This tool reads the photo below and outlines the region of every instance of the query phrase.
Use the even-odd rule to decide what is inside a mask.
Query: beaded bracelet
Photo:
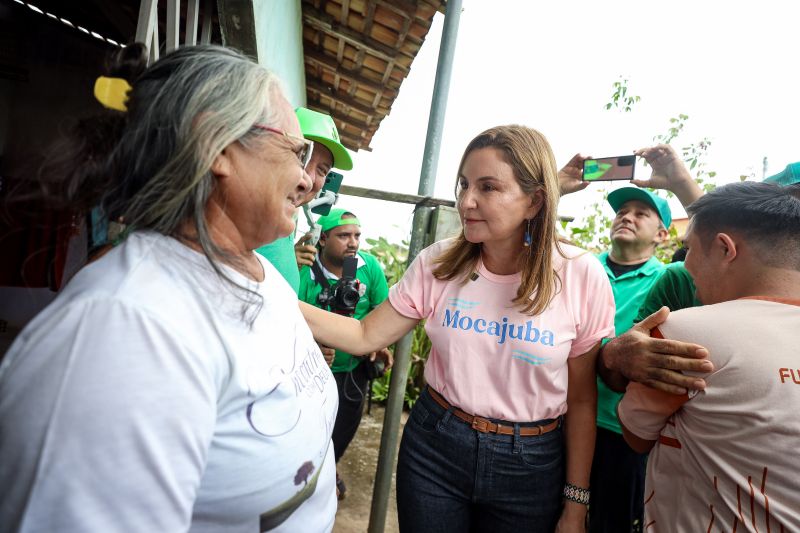
[[[585,505],[589,505],[590,497],[590,489],[579,487],[570,483],[566,483],[564,489],[563,494],[564,498],[577,503]]]

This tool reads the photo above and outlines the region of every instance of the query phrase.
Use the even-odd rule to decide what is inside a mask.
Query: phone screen
[[[343,181],[343,175],[337,172],[331,171],[327,175],[323,186],[317,196],[320,196],[324,195],[325,191],[330,191],[337,194]],[[313,208],[311,211],[316,214],[323,216],[328,215],[332,206],[331,204],[325,204]]]
[[[635,162],[635,156],[633,155],[588,159],[584,161],[583,174],[583,181],[589,181],[630,180],[634,178]]]

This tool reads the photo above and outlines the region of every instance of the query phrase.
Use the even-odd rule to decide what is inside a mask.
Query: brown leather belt
[[[512,426],[495,423],[485,418],[471,415],[450,404],[437,392],[433,388],[427,387],[431,397],[438,405],[447,410],[451,410],[454,416],[470,425],[472,429],[482,433],[493,433],[505,435],[514,435],[514,427]],[[557,419],[547,425],[520,427],[519,436],[536,436],[547,433],[554,430],[559,427],[560,421]]]

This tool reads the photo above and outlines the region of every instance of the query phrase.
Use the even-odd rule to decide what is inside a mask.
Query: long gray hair
[[[126,226],[135,230],[145,229],[197,243],[219,276],[247,295],[243,298],[253,304],[254,292],[234,282],[220,266],[220,262],[236,263],[236,259],[215,245],[210,236],[205,215],[205,208],[216,182],[210,169],[217,155],[227,146],[237,141],[246,147],[255,145],[267,133],[252,126],[257,123],[271,124],[275,122],[274,94],[280,94],[280,83],[275,75],[238,52],[218,46],[197,46],[181,48],[145,69],[146,48],[138,43],[123,48],[112,61],[107,74],[127,79],[133,88],[128,95],[127,112],[106,110],[100,115],[79,121],[74,131],[53,154],[38,175],[50,199],[56,198],[73,210],[85,211],[98,204],[114,220],[121,218]]]

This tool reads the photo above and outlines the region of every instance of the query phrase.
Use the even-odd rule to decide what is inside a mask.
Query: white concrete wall
[[[302,34],[302,12],[300,0],[253,0],[259,63],[274,71],[284,82],[288,99],[293,107],[306,106],[306,91]]]

